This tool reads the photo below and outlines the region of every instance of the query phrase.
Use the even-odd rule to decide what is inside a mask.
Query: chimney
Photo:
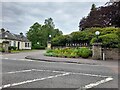
[[[5,32],[5,29],[3,27],[0,31],[1,32]]]
[[[21,31],[20,35],[22,36],[23,34]]]
[[[6,32],[10,33],[11,32],[7,30]]]
[[[20,35],[21,39],[23,37],[23,33],[21,31]]]

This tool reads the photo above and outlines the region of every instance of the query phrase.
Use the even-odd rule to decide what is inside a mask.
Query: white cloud
[[[93,2],[64,2],[45,2],[18,2],[12,3],[7,2],[3,3],[3,10],[2,15],[4,16],[3,20],[3,24],[2,22],[4,28],[8,28],[11,31],[17,33],[21,32],[21,31],[25,33],[33,23],[38,22],[42,24],[43,24],[45,19],[50,17],[54,19],[53,20],[55,24],[56,27],[60,27],[58,28],[64,32],[64,34],[72,33],[71,32],[77,29],[78,31],[78,26],[80,19],[88,14],[91,6]],[[105,4],[105,2],[100,3],[94,2],[97,6],[100,5]]]
[[[0,0],[3,2],[107,2],[111,0],[109,0]]]

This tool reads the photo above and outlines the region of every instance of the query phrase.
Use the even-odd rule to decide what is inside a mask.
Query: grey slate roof
[[[0,31],[0,39],[4,39],[15,40],[20,41],[29,42],[29,40],[23,35],[19,35],[15,34],[5,31]]]

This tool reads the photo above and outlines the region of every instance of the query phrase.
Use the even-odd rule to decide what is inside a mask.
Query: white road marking
[[[7,58],[1,58],[4,59],[9,59]]]
[[[29,70],[25,70],[15,71],[8,72],[0,73],[1,74],[12,74],[21,73],[34,71],[39,71],[44,72],[42,71],[52,72],[59,73],[63,73],[62,71],[58,71],[46,70],[33,69],[27,69]],[[67,72],[63,72],[65,73],[67,73]]]
[[[37,81],[48,79],[56,77],[68,75],[72,74],[81,75],[90,76],[97,77],[101,77],[106,78],[95,83],[91,83],[87,85],[86,85],[82,88],[88,89],[86,88],[91,88],[103,83],[105,83],[109,81],[113,80],[113,78],[109,76],[98,75],[94,74],[78,73],[70,72],[59,71],[45,70],[35,69],[31,69],[29,70],[24,70],[18,71],[14,71],[3,73],[4,74],[11,74],[20,73],[27,72],[36,71],[40,72],[38,71],[44,72],[42,71],[49,72],[57,73],[61,73],[63,74],[54,75],[56,76],[51,76],[43,78],[30,80],[25,81],[17,83],[10,84],[4,85],[1,87],[0,86],[0,90],[1,88],[5,88],[18,85],[24,84]]]
[[[87,89],[88,88],[92,88],[101,84],[104,83],[108,82],[113,80],[113,78],[109,76],[98,75],[94,74],[79,73],[67,72],[59,71],[45,70],[32,69],[30,70],[26,70],[18,71],[8,72],[8,74],[17,73],[23,72],[38,71],[46,71],[60,73],[66,74],[64,73],[74,74],[83,75],[97,77],[107,77],[105,79],[98,81],[94,83],[90,83],[90,84],[84,86],[83,88]],[[48,77],[39,79],[29,80],[23,82],[11,84],[3,85],[1,88],[0,86],[0,90],[2,88],[6,88],[7,87],[19,85],[23,84],[37,81],[42,80],[43,80],[56,77],[57,76],[50,76]],[[16,60],[25,61],[40,62],[48,63],[49,62],[41,61],[34,60],[24,59],[17,59],[13,58],[15,59],[11,58],[10,60]],[[77,64],[75,65],[80,65],[95,66],[104,66],[102,65],[96,65],[82,64]],[[72,63],[62,63],[65,64],[74,64]],[[8,58],[3,58],[6,60],[8,60]],[[52,62],[55,63],[57,62]]]
[[[1,74],[12,74],[21,73],[34,71],[38,71],[39,72],[40,71],[41,72],[45,71],[43,72],[47,72],[60,73],[67,73],[79,75],[82,75],[96,77],[109,77],[111,76],[106,76],[95,74],[81,73],[70,72],[58,71],[54,70],[56,71],[52,70],[47,70],[33,69],[28,70],[30,69],[26,70],[23,70],[17,71],[5,72]]]
[[[102,78],[107,77],[111,77],[109,76],[105,76],[101,75],[93,74],[81,73],[70,73],[73,74],[82,75],[94,77],[104,77]]]
[[[42,80],[54,78],[64,76],[69,75],[69,73],[65,73],[63,74],[59,74],[54,76],[50,76],[42,78],[32,79],[34,80],[29,80],[21,82],[10,84],[4,85],[1,87],[0,88],[8,88],[8,87],[20,85],[29,83],[38,81],[42,81]]]
[[[90,76],[95,77],[109,77],[111,76],[106,76],[94,74],[81,73],[68,72],[60,71],[45,70],[42,70],[34,69],[34,71],[46,71],[58,73],[67,73],[80,75]]]
[[[2,74],[11,74],[23,72],[29,72],[35,70],[33,69],[29,70],[24,70],[18,71],[6,72]]]
[[[87,89],[92,88],[99,85],[100,84],[102,84],[110,81],[114,79],[111,77],[107,77],[109,78],[106,78],[102,80],[98,81],[94,83],[90,83],[90,84],[84,86],[83,88]]]

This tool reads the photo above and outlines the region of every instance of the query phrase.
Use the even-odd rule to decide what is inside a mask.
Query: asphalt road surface
[[[32,54],[41,53],[41,51],[33,51],[35,52],[21,53],[15,54],[3,55],[2,62],[2,72],[0,73],[2,76],[2,84],[0,87],[1,88],[76,88],[76,90],[85,90],[91,88],[118,88],[118,73],[114,69],[112,66],[108,67],[99,65],[75,64],[73,63],[53,62],[35,61],[24,59],[25,56]]]

